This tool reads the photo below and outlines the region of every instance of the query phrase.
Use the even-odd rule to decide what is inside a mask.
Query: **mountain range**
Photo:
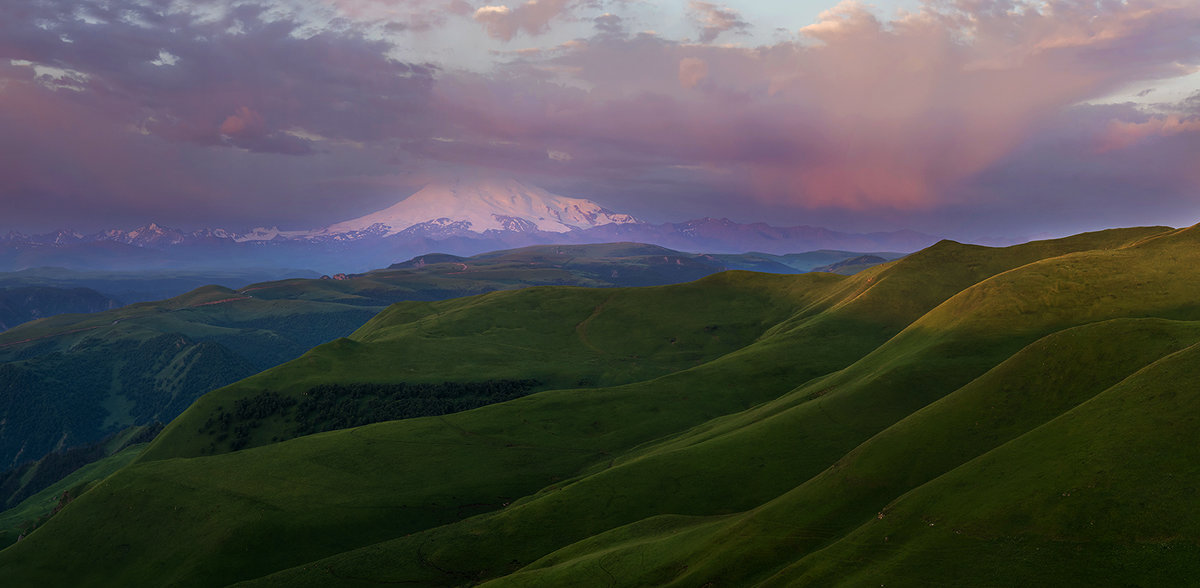
[[[540,244],[580,244],[624,241],[654,244],[679,250],[729,254],[753,251],[780,254],[826,249],[857,251],[915,251],[938,239],[912,231],[848,233],[808,226],[777,227],[762,223],[743,224],[724,219],[705,218],[676,223],[647,224],[628,214],[610,211],[589,200],[562,196],[513,180],[481,180],[432,184],[378,212],[310,230],[284,230],[261,227],[242,232],[209,228],[187,232],[152,223],[130,230],[111,229],[87,234],[69,230],[33,235],[12,232],[0,237],[0,271],[43,266],[110,270],[175,267],[302,267],[330,273],[366,271],[425,253],[438,252],[461,255]]]

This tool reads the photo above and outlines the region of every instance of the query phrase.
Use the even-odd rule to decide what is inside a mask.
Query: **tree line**
[[[477,382],[405,383],[378,384],[366,383],[342,384],[325,384],[312,387],[297,396],[284,395],[276,391],[265,391],[252,396],[236,400],[230,411],[220,406],[198,431],[215,437],[209,451],[228,441],[232,450],[246,448],[254,431],[271,421],[291,424],[285,428],[285,438],[289,438],[386,421],[449,414],[518,398],[534,391],[542,382],[531,379],[514,380],[489,380]]]

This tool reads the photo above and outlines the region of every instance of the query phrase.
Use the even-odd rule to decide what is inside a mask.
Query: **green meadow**
[[[77,495],[29,535],[0,552],[5,583],[17,586],[362,586],[388,584],[423,586],[790,586],[1189,585],[1200,575],[1200,448],[1200,271],[1200,228],[1147,227],[1106,231],[997,249],[949,242],[847,276],[830,273],[782,275],[730,270],[676,285],[603,289],[555,285],[390,305],[346,336],[314,347],[301,356],[205,394],[175,418],[149,446],[114,455],[86,487],[54,487],[40,502],[74,488]],[[299,301],[256,297],[253,304],[330,304],[367,309],[373,285],[318,282]],[[382,406],[443,406],[450,391],[492,404],[338,429]],[[170,303],[185,313],[201,304],[240,294],[210,289]]]

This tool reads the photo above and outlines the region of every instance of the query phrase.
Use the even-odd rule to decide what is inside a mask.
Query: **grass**
[[[73,496],[80,494],[89,486],[95,482],[103,479],[132,462],[148,444],[142,443],[127,447],[114,454],[80,468],[52,485],[27,498],[14,507],[0,513],[0,547],[5,547],[14,543],[21,534],[28,530],[29,524],[49,515],[59,505],[63,492],[69,492]]]
[[[840,261],[860,255],[852,252],[825,251],[783,256],[756,253],[711,255],[680,252],[659,246],[634,243],[609,243],[584,245],[543,245],[485,253],[469,257],[440,254],[423,255],[387,268],[354,275],[346,280],[288,280],[252,285],[242,290],[257,297],[317,300],[349,304],[384,305],[401,300],[437,300],[540,285],[595,287],[653,286],[686,282],[726,270],[742,270],[786,274],[804,273],[822,264],[814,260]],[[890,260],[901,254],[883,254]]]
[[[0,553],[0,565],[14,582],[30,584],[333,585],[400,583],[423,585],[701,585],[792,584],[1011,585],[1019,582],[1177,584],[1195,576],[1199,522],[1187,508],[1200,476],[1194,446],[1198,397],[1192,393],[1200,331],[1198,229],[1145,228],[1103,232],[1000,249],[945,243],[849,277],[818,274],[773,277],[732,271],[680,286],[609,290],[538,288],[442,302],[396,304],[351,335],[277,368],[207,395],[171,424],[139,460],[92,488],[28,538]],[[515,376],[543,379],[551,389],[514,400],[442,417],[394,421],[273,442],[259,437],[251,449],[208,455],[197,423],[237,399],[265,389],[294,395],[317,383],[466,380]],[[85,545],[66,562],[48,556]]]
[[[209,286],[160,302],[135,304],[110,311],[84,315],[61,315],[25,324],[0,334],[0,389],[11,400],[0,407],[0,418],[9,424],[0,429],[0,465],[6,468],[39,458],[53,449],[89,443],[128,426],[172,419],[202,394],[298,356],[311,347],[352,331],[372,316],[378,309],[319,302],[248,299],[225,287]]]
[[[698,366],[747,345],[789,312],[784,300],[810,298],[841,279],[836,276],[815,274],[795,277],[734,272],[683,285],[614,290],[563,288],[537,288],[492,293],[477,297],[427,303],[410,302],[393,305],[349,337],[314,349],[299,359],[204,397],[167,428],[143,459],[204,455],[216,440],[196,432],[216,410],[230,410],[236,400],[269,391],[296,397],[319,383],[423,382],[536,379],[555,389],[611,386],[642,381]],[[250,446],[261,445],[286,434],[286,422],[265,425],[251,437]],[[657,327],[659,319],[675,326],[666,330]]]
[[[0,428],[0,469],[39,458],[57,446],[88,443],[122,427],[173,419],[202,394],[295,358],[320,344],[348,335],[385,307],[401,300],[431,301],[546,284],[583,287],[643,286],[691,281],[732,266],[771,266],[782,273],[799,270],[753,256],[723,256],[719,259],[639,243],[527,247],[469,257],[425,256],[416,262],[338,280],[286,280],[251,284],[238,289],[206,285],[166,300],[146,302],[91,314],[66,314],[26,324],[0,334],[0,390],[15,399],[0,409],[0,418],[12,425]],[[595,386],[646,378],[696,364],[732,349],[755,329],[755,320],[769,320],[770,312],[745,324],[722,323],[726,331],[667,335],[662,342],[677,338],[668,347],[651,340],[638,349],[614,349],[613,320],[580,320],[580,344],[569,336],[558,340],[581,347],[571,359],[588,367],[563,366],[544,375],[555,386]],[[408,363],[409,377],[431,379],[488,379],[506,357],[549,341],[526,344],[521,333],[565,318],[569,312],[592,312],[606,294],[562,294],[564,310],[551,315],[528,308],[521,321],[482,318],[465,307],[413,304],[407,313],[458,313],[486,334],[463,331],[421,351],[424,355],[455,356],[460,346],[473,346],[476,362],[438,362],[439,374],[428,377],[420,355]],[[8,281],[66,283],[73,280],[105,288],[175,288],[211,274],[84,272],[37,270],[2,276]],[[359,361],[346,376],[390,370],[397,356],[410,357],[408,342]],[[213,277],[232,282],[253,275],[253,271],[210,272]],[[511,369],[508,380],[528,377]],[[828,252],[829,256],[853,257],[853,253]],[[617,303],[607,314],[623,312]],[[335,360],[342,353],[324,349]],[[487,346],[498,346],[488,359]]]
[[[855,583],[889,577],[916,584],[935,573],[944,582],[1013,584],[1024,581],[1137,585],[1182,585],[1192,583],[1200,566],[1196,558],[1200,521],[1186,505],[1195,501],[1194,482],[1200,474],[1193,439],[1197,432],[1197,397],[1189,383],[1196,377],[1200,349],[1194,345],[1156,361],[1040,427],[961,466],[899,498],[882,521],[863,526],[836,543],[781,572],[778,583],[837,581]],[[845,564],[856,559],[873,562],[868,568],[852,572]],[[879,536],[896,537],[881,549]]]

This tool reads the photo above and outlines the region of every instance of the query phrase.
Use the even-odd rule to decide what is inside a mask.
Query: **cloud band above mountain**
[[[249,225],[276,219],[306,227],[367,212],[435,178],[467,173],[514,176],[657,219],[710,215],[769,216],[871,229],[900,223],[934,232],[947,226],[999,233],[1034,211],[1050,231],[1141,216],[1140,221],[1191,220],[1199,179],[1194,162],[1177,154],[1200,148],[1199,105],[1177,82],[1200,67],[1200,5],[1182,0],[1110,2],[926,2],[917,10],[889,15],[852,1],[837,4],[803,27],[777,32],[748,5],[694,2],[674,16],[632,2],[544,0],[498,4],[412,0],[332,0],[326,3],[64,1],[0,6],[0,148],[0,187],[10,227],[58,225],[65,209],[83,226],[103,216],[109,224],[150,220]],[[1139,103],[1105,98],[1137,90]],[[1175,83],[1176,92],[1141,92]],[[632,32],[661,25],[667,32]]]

